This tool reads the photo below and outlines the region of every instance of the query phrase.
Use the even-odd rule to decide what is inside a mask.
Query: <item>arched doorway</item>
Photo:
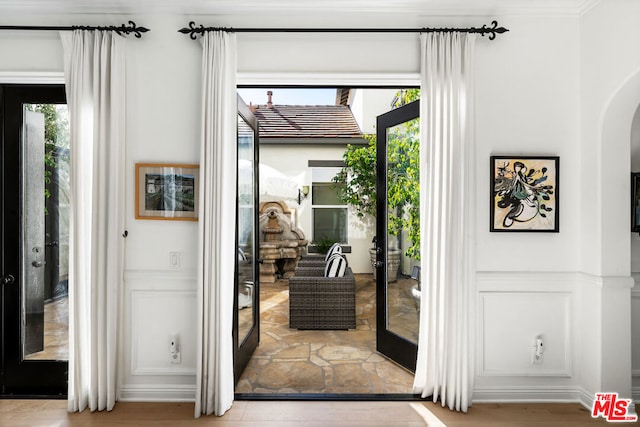
[[[630,233],[629,209],[630,177],[632,162],[632,145],[631,136],[634,126],[638,126],[637,112],[640,104],[640,69],[624,80],[613,94],[603,110],[600,123],[600,134],[597,146],[599,150],[600,192],[600,236],[601,240],[600,263],[603,286],[600,291],[601,307],[616,307],[615,310],[603,310],[601,320],[601,385],[617,390],[622,394],[631,396],[632,386],[632,353],[640,348],[640,342],[633,341],[633,320],[638,318],[637,310],[640,310],[640,304],[635,304],[629,289],[633,286],[632,273],[632,253],[640,254],[640,239]],[[622,337],[632,337],[631,343]],[[609,337],[617,337],[613,343]],[[616,359],[616,364],[607,363]]]

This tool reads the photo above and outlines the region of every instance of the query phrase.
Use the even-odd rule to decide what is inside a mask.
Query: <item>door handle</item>
[[[381,261],[377,261],[374,263],[374,267],[377,268],[382,268],[384,265],[385,264]]]
[[[32,264],[32,266],[37,268],[40,267],[44,266],[46,263],[47,262],[39,261],[33,261]]]
[[[13,284],[15,281],[15,279],[13,275],[9,274],[0,278],[0,285],[6,285]]]

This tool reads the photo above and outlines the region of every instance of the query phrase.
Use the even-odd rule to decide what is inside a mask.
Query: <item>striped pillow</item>
[[[325,270],[325,277],[343,277],[345,273],[347,266],[347,262],[345,257],[339,253],[337,253],[330,257],[326,265]]]
[[[325,257],[325,261],[328,261],[331,257],[332,255],[337,254],[341,254],[342,252],[342,248],[340,244],[338,243],[334,243],[329,249]]]

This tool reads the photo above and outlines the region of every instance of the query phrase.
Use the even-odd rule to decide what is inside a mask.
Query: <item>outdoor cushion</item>
[[[328,261],[331,256],[335,254],[341,254],[342,252],[342,246],[338,243],[334,243],[329,249],[325,257],[325,261]]]
[[[325,277],[343,277],[347,266],[347,262],[343,255],[337,253],[330,257],[325,268]]]

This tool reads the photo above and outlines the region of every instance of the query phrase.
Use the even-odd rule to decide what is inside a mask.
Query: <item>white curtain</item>
[[[70,115],[71,191],[69,278],[69,354],[68,411],[112,409],[116,401],[118,340],[121,290],[123,276],[125,195],[124,179],[125,127],[125,38],[111,32],[77,30],[71,33],[62,32],[67,100]]]
[[[203,126],[200,167],[199,255],[198,264],[198,346],[197,385],[195,415],[206,414],[223,415],[232,405],[234,396],[233,343],[232,337],[235,260],[237,142],[236,57],[236,34],[219,31],[206,33],[202,39],[203,49]]]
[[[474,105],[472,78],[475,34],[449,33],[429,33],[421,35],[421,140],[420,144],[421,168],[420,187],[422,287],[418,355],[414,386],[414,391],[425,397],[432,395],[434,402],[440,399],[443,406],[466,412],[470,405],[473,385],[474,341],[473,329],[475,280],[475,198],[474,193],[475,167],[473,115]]]

